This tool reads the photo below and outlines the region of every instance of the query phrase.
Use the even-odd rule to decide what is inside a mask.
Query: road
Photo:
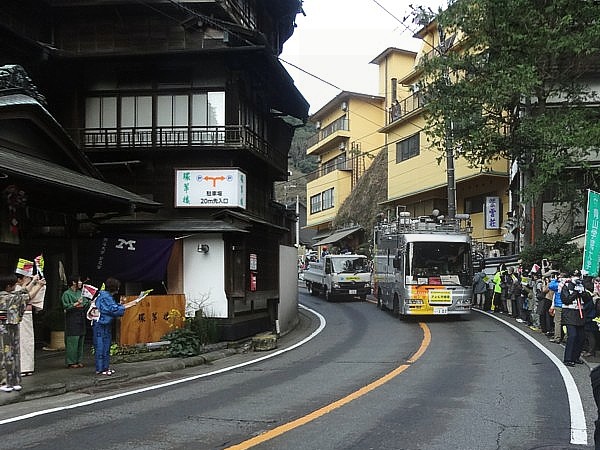
[[[486,315],[474,313],[470,319],[398,320],[369,302],[329,302],[307,295],[301,288],[300,302],[322,315],[324,326],[312,339],[294,349],[253,364],[246,365],[256,354],[239,355],[218,362],[211,368],[194,368],[156,380],[145,380],[144,386],[188,376],[188,381],[128,395],[136,386],[125,386],[118,391],[74,394],[53,401],[58,411],[2,425],[0,448],[81,449],[210,449],[243,448],[278,449],[540,449],[593,448],[569,443],[583,431],[572,429],[568,394],[559,368],[553,360],[515,330]],[[591,444],[593,420],[587,366],[578,366],[567,371],[575,377],[587,416],[588,440]],[[17,406],[22,414],[50,406],[40,401]],[[80,404],[75,409],[59,409],[62,405]],[[92,403],[110,394],[111,400]]]

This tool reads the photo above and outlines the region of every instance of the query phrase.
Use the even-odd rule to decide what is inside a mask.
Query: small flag
[[[82,296],[89,299],[92,299],[98,290],[97,288],[93,286],[88,284],[84,284],[82,287]]]
[[[148,289],[150,290],[142,291],[141,291],[138,297],[134,300],[137,304],[138,303],[147,296],[154,290],[152,289]]]
[[[18,274],[29,277],[33,277],[33,272],[34,264],[33,262],[25,259],[19,258],[15,272]]]
[[[37,268],[37,272],[40,276],[40,278],[43,278],[44,277],[43,273],[45,261],[44,260],[43,255],[40,254],[40,255],[35,258],[34,261]]]
[[[534,264],[531,270],[532,273],[537,273],[540,269],[541,267],[537,264],[534,263]]]

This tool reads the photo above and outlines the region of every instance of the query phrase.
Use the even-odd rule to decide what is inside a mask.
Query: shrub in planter
[[[205,316],[201,311],[198,311],[193,319],[188,319],[190,329],[194,331],[199,338],[202,345],[218,342],[218,337],[219,333],[217,325],[217,319]]]
[[[201,342],[199,336],[193,331],[186,326],[171,331],[162,337],[162,340],[166,340],[171,341],[167,351],[171,357],[188,357],[200,354],[201,348]]]

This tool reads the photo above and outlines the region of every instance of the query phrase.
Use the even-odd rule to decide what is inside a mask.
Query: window
[[[159,145],[177,145],[187,143],[191,140],[199,142],[224,142],[225,108],[225,92],[221,91],[212,92],[150,95],[94,96],[86,98],[85,109],[86,145],[116,145],[118,135],[119,143],[127,145],[141,144],[151,145],[153,132],[157,132],[155,138]],[[154,123],[160,130],[153,130]]]
[[[310,210],[311,214],[314,214],[321,211],[321,194],[318,194],[310,197]]]
[[[128,96],[121,98],[121,121],[120,125],[121,131],[120,142],[126,144],[141,144],[148,145],[151,141],[152,113],[152,96]]]
[[[157,97],[157,124],[159,128],[159,145],[176,145],[185,144],[188,140],[188,95],[161,95]]]
[[[323,176],[329,173],[334,171],[336,168],[336,159],[334,158],[324,163],[321,168],[321,175]]]
[[[322,208],[323,210],[333,208],[334,206],[334,187],[322,192]]]
[[[86,99],[86,121],[85,119],[86,128],[115,128],[117,124],[117,97],[90,97]]]
[[[396,163],[404,161],[417,156],[420,154],[420,134],[418,133],[396,144]]]
[[[476,196],[465,198],[464,203],[464,212],[468,214],[480,213],[484,212],[484,209],[487,197],[495,197],[498,195],[494,193],[487,193]]]
[[[117,97],[88,97],[85,103],[85,125],[87,129],[85,140],[85,144],[91,146],[116,145],[116,135],[114,132],[117,126]],[[107,129],[113,130],[113,133],[103,133]]]

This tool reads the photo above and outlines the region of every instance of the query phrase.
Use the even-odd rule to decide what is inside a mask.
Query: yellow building
[[[337,213],[339,208],[350,193],[358,180],[362,176],[384,144],[384,135],[378,132],[385,119],[384,98],[365,94],[343,91],[310,117],[310,121],[317,126],[318,131],[309,141],[307,154],[317,156],[319,163],[318,169],[309,177],[307,188],[307,227],[317,231],[317,236],[323,236],[331,233],[331,223]]]
[[[435,208],[442,214],[448,214],[448,173],[445,149],[432,146],[425,133],[426,122],[424,116],[425,101],[418,88],[417,82],[422,74],[417,67],[421,57],[429,57],[439,44],[437,28],[431,24],[416,34],[423,42],[421,50],[416,53],[389,47],[371,62],[379,66],[380,91],[385,100],[385,123],[379,131],[383,134],[388,153],[388,200],[382,206],[393,214],[397,207],[404,207],[415,216],[430,215]],[[466,160],[458,158],[454,160],[456,214],[470,213],[473,227],[473,238],[477,241],[487,244],[488,249],[497,242],[502,242],[505,231],[502,227],[507,218],[508,210],[509,166],[506,160],[495,161],[481,166],[471,166]]]

